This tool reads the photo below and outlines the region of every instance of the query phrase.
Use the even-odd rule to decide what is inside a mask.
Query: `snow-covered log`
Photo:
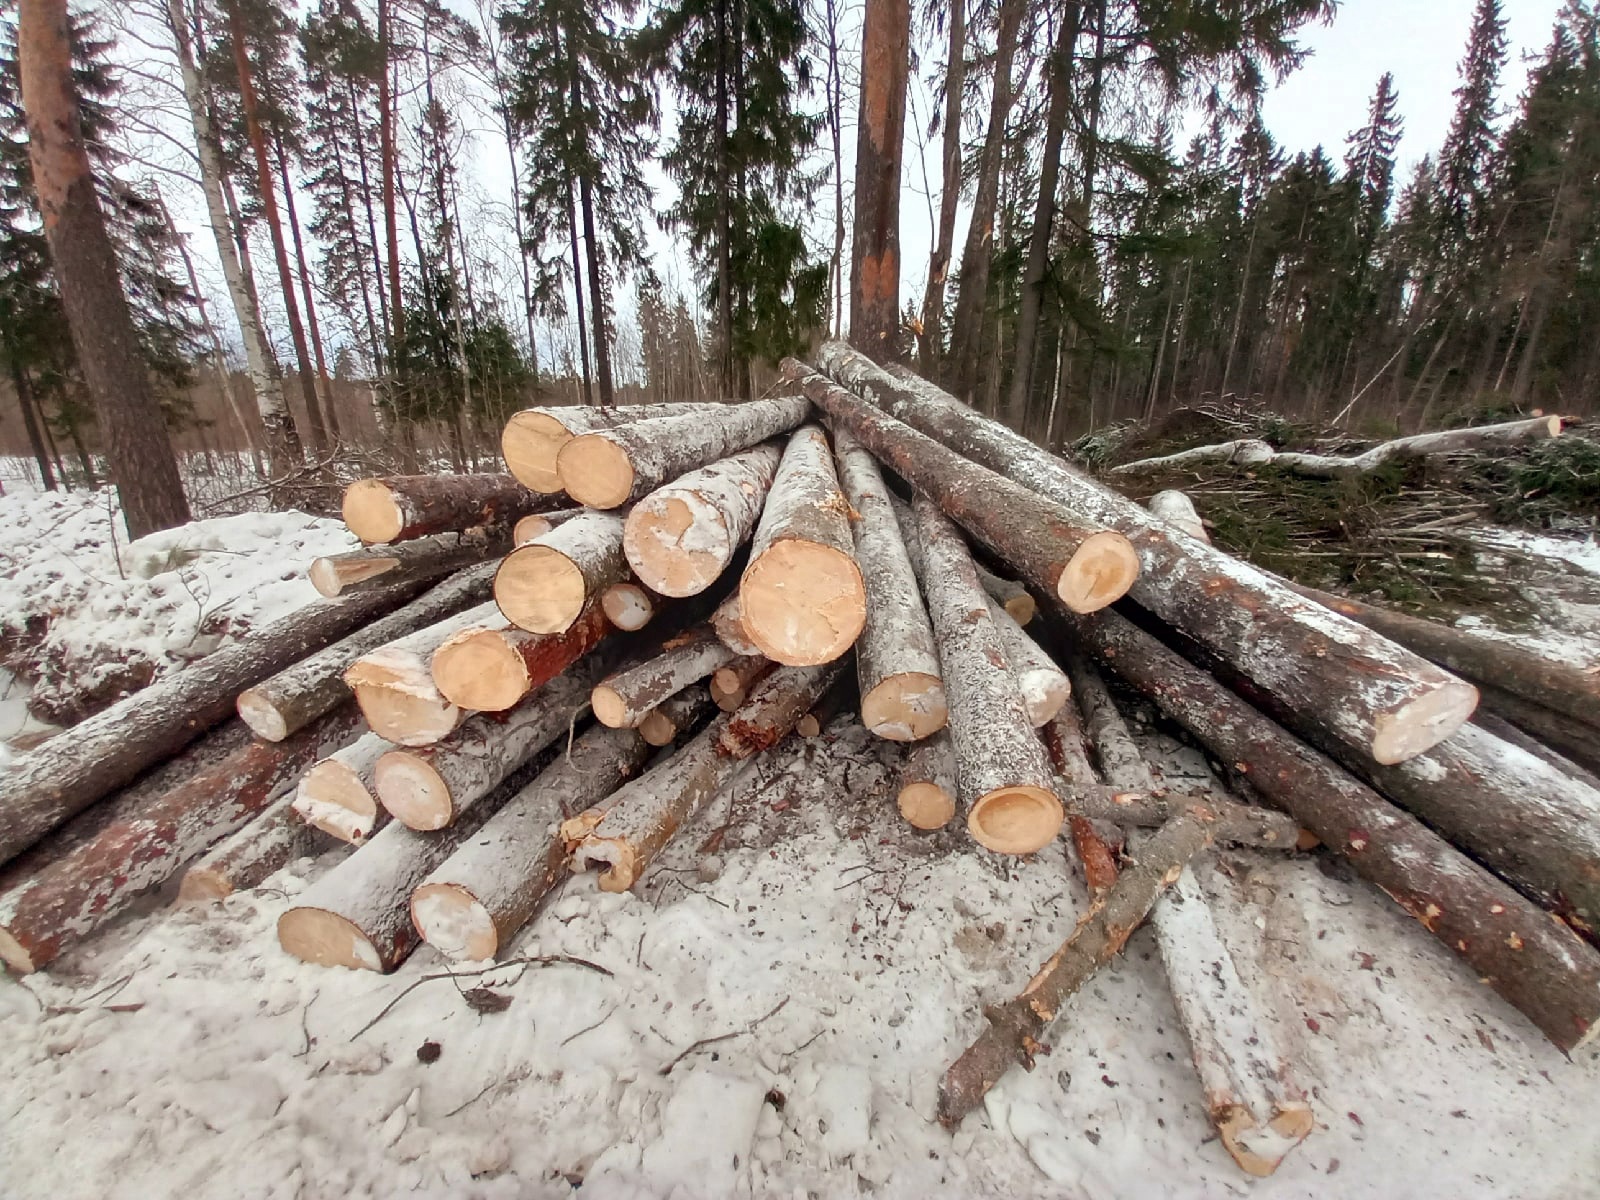
[[[903,762],[896,804],[903,818],[916,829],[932,830],[944,827],[955,816],[959,789],[956,763],[949,730],[944,728],[910,747]]]
[[[502,455],[510,472],[529,489],[542,493],[555,493],[562,490],[555,463],[561,448],[575,436],[649,419],[722,409],[725,405],[712,403],[657,403],[603,407],[581,405],[532,408],[513,413],[504,428],[501,439]]]
[[[890,374],[842,343],[829,342],[818,355],[824,370],[875,404],[954,450],[1054,502],[1081,519],[1121,531],[1133,541],[1144,567],[1129,590],[1130,599],[1207,646],[1222,659],[1299,711],[1325,714],[1331,728],[1349,745],[1381,762],[1398,762],[1448,737],[1468,718],[1476,701],[1476,690],[1416,655],[1305,599],[1241,561],[1171,529],[1138,505],[1094,481],[1013,431],[972,411],[941,390],[906,373]]]
[[[505,525],[459,533],[445,533],[379,547],[370,547],[314,560],[306,576],[321,595],[331,598],[404,581],[422,581],[435,579],[503,555],[513,543]],[[540,516],[523,520],[544,520]]]
[[[765,657],[758,646],[750,639],[743,625],[742,610],[739,591],[735,589],[716,609],[711,618],[713,627],[722,641],[742,657]]]
[[[612,629],[598,604],[585,609],[574,623],[561,633],[541,634],[507,626],[496,618],[458,631],[434,650],[430,665],[432,681],[442,698],[466,711],[503,712],[520,703],[524,697],[605,641]]]
[[[1530,735],[1569,762],[1592,774],[1600,774],[1600,743],[1591,726],[1580,720],[1554,711],[1489,685],[1482,685],[1483,707],[1489,714],[1511,724],[1526,735]]]
[[[991,617],[1003,645],[1008,662],[1030,720],[1037,729],[1050,721],[1070,699],[1071,685],[1066,675],[1054,661],[1005,609],[991,597],[987,597]]]
[[[300,779],[291,802],[293,809],[303,822],[339,840],[352,844],[361,844],[389,818],[378,802],[373,787],[373,773],[378,759],[392,748],[392,743],[369,731],[355,741],[314,763]]]
[[[601,595],[600,606],[606,617],[616,629],[631,632],[641,629],[653,619],[656,609],[655,601],[650,592],[638,584],[630,581],[623,581],[607,587]]]
[[[503,559],[494,582],[494,596],[507,620],[533,633],[558,633],[568,629],[591,602],[596,601],[605,589],[625,577],[628,569],[622,550],[623,520],[619,515],[589,511],[513,551]]]
[[[526,514],[556,507],[556,498],[534,494],[509,475],[498,474],[393,476],[360,480],[347,487],[343,500],[343,517],[351,532],[368,545],[401,541],[439,533],[499,525],[509,527]]]
[[[655,656],[610,675],[594,686],[590,701],[596,717],[602,724],[615,728],[637,728],[647,715],[669,698],[691,684],[706,678],[735,657],[732,651],[719,640],[709,625],[700,625],[665,642]]]
[[[514,546],[520,546],[537,539],[563,523],[580,515],[586,510],[580,507],[569,507],[538,513],[533,513],[523,517],[517,521],[513,529],[512,542]]]
[[[338,844],[320,829],[307,823],[293,807],[293,795],[286,795],[189,866],[180,881],[177,904],[192,904],[225,898],[235,892],[249,890],[295,859],[315,855]]]
[[[1154,495],[1145,503],[1151,514],[1199,541],[1210,543],[1211,539],[1190,497],[1180,490],[1164,490]]]

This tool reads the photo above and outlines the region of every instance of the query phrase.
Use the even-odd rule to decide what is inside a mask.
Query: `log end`
[[[446,700],[460,708],[475,711],[502,712],[516,705],[529,691],[530,679],[525,662],[500,631],[483,629],[469,632],[452,639],[437,649],[431,661],[431,671],[435,686]]]
[[[640,736],[649,746],[662,747],[671,744],[677,736],[677,726],[675,722],[657,709],[649,712],[637,727]]]
[[[286,720],[267,696],[259,688],[250,688],[240,693],[236,700],[236,709],[240,718],[258,738],[271,742],[279,742],[285,739],[289,733]]]
[[[351,484],[344,493],[342,508],[343,519],[350,530],[364,542],[370,544],[385,543],[394,539],[404,528],[404,518],[398,503],[387,485],[380,479],[364,479]]]
[[[410,908],[413,923],[422,939],[446,957],[459,961],[479,961],[495,958],[498,952],[498,932],[491,914],[464,886],[452,883],[432,883],[419,886],[411,895]]]
[[[337,760],[330,758],[318,762],[307,771],[299,783],[293,808],[307,823],[342,841],[353,844],[361,843],[375,826],[379,807],[377,801],[358,773]]]
[[[537,633],[560,633],[571,627],[586,603],[586,585],[581,569],[567,555],[549,546],[531,544],[516,549],[502,561],[493,581],[494,598],[506,618],[520,628]]]
[[[522,411],[513,414],[504,427],[501,438],[502,455],[511,474],[526,487],[541,494],[553,494],[562,490],[556,466],[557,456],[564,445],[571,440],[571,435],[557,417],[538,411]]]
[[[402,750],[394,750],[380,757],[374,769],[374,783],[379,799],[390,814],[411,829],[422,831],[439,830],[449,825],[455,814],[449,786],[434,767],[425,759]]]
[[[861,697],[862,724],[878,737],[893,741],[912,742],[921,740],[945,727],[947,719],[947,703],[942,681],[938,676],[917,672],[904,672],[887,678]]]
[[[555,526],[545,514],[533,513],[520,518],[513,527],[513,546],[519,547],[549,532]]]
[[[928,781],[917,781],[906,785],[900,791],[897,798],[899,810],[906,821],[918,830],[936,830],[948,824],[956,812],[956,798],[936,783]]]
[[[1074,613],[1092,613],[1122,598],[1140,572],[1140,562],[1132,543],[1121,533],[1104,530],[1091,535],[1082,542],[1060,574],[1056,588],[1059,599]]]
[[[704,591],[721,575],[735,548],[721,513],[708,503],[697,512],[683,496],[656,494],[641,501],[626,519],[623,550],[638,579],[658,593],[672,597],[687,597]]]
[[[1035,728],[1041,728],[1049,724],[1060,712],[1071,696],[1070,681],[1061,671],[1038,669],[1019,672],[1020,693],[1030,722]]]
[[[301,960],[315,965],[384,972],[385,968],[381,955],[370,939],[349,919],[328,910],[311,907],[294,907],[281,914],[277,925],[278,939],[283,950]]]
[[[974,839],[987,848],[998,853],[1021,855],[1033,853],[1047,845],[1056,837],[1066,817],[1060,798],[1044,788],[1026,785],[1016,785],[997,788],[981,796],[973,803],[968,820],[969,830]]]
[[[181,880],[175,906],[183,906],[206,903],[223,899],[232,894],[234,890],[232,883],[226,875],[213,868],[195,866],[186,871]]]
[[[561,448],[556,461],[561,484],[574,500],[591,508],[610,509],[624,504],[629,498],[634,485],[635,471],[626,451],[601,432],[574,437]]]
[[[1478,703],[1478,691],[1473,685],[1452,677],[1429,692],[1393,711],[1376,715],[1370,753],[1376,762],[1386,765],[1400,763],[1425,752],[1451,736],[1468,720]]]
[[[745,571],[739,592],[743,628],[753,644],[768,658],[787,666],[816,666],[836,660],[854,644],[865,624],[866,596],[860,569],[852,557],[830,546],[797,538],[785,538],[774,543]]]
[[[601,684],[594,687],[591,692],[591,707],[597,720],[602,724],[612,728],[622,728],[629,724],[629,707],[624,697],[613,688],[605,684]]]
[[[0,961],[15,974],[28,975],[39,969],[43,964],[35,965],[32,954],[7,930],[0,926]]]
[[[1563,429],[1563,418],[1557,414],[1546,418],[1547,437],[1554,438],[1561,436]]]
[[[342,589],[342,584],[336,564],[329,557],[316,558],[307,572],[307,577],[317,592],[324,597],[333,598],[337,597]]]
[[[352,684],[359,706],[370,730],[386,740],[402,745],[413,746],[429,745],[448,735],[462,719],[463,710],[440,695],[420,695],[404,688],[372,684]]]
[[[641,629],[653,618],[655,605],[646,592],[636,584],[620,583],[609,587],[602,593],[601,600],[602,611],[613,626],[622,631],[631,632]]]
[[[1024,591],[1013,595],[1006,600],[1002,606],[1007,613],[1021,626],[1026,626],[1033,620],[1037,613],[1037,603],[1029,592]]]
[[[619,893],[628,890],[638,878],[640,868],[636,849],[626,839],[597,837],[590,835],[580,842],[573,854],[572,867],[575,873],[598,869],[601,873],[598,881],[601,891]],[[563,837],[567,832],[567,827],[563,825]]]

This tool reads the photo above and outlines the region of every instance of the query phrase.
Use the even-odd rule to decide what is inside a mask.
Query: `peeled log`
[[[498,607],[491,600],[388,643],[356,659],[344,672],[344,681],[354,693],[371,730],[387,740],[402,745],[426,745],[448,735],[463,719],[463,710],[438,691],[428,665],[436,648],[459,632],[477,628],[499,619]]]
[[[628,573],[622,550],[623,519],[613,514],[590,511],[562,525],[530,543],[517,548],[503,560],[494,582],[494,595],[506,619],[521,628],[536,633],[559,633],[569,628],[589,604]]]
[[[359,724],[354,707],[348,705],[278,744],[253,740],[215,766],[125,814],[33,876],[0,895],[0,960],[21,975],[42,969],[66,949],[124,911],[144,890],[167,882],[186,862],[264,811],[321,752],[353,736]]]
[[[596,717],[603,725],[615,728],[636,728],[654,709],[689,685],[706,678],[735,657],[708,625],[696,627],[664,643],[656,656],[607,677],[594,687],[590,701]]]
[[[574,436],[644,420],[693,412],[720,410],[725,405],[710,403],[658,404],[623,405],[606,408],[585,405],[532,408],[513,413],[503,430],[501,441],[502,455],[510,472],[528,488],[541,493],[555,493],[562,490],[555,464],[560,450]]]
[[[330,598],[404,581],[423,581],[438,578],[500,556],[511,548],[512,540],[504,525],[461,533],[446,533],[376,548],[372,547],[314,560],[306,575],[320,594]],[[536,515],[523,520],[544,520]]]
[[[559,674],[607,638],[611,628],[598,604],[585,610],[574,624],[561,633],[539,634],[505,626],[499,621],[460,629],[434,651],[431,662],[432,683],[443,698],[462,709],[489,713],[506,711],[521,702],[525,696]]]
[[[611,509],[643,498],[662,485],[704,465],[733,455],[792,429],[806,419],[810,405],[802,398],[776,398],[722,406],[715,412],[689,414],[635,423],[606,431],[596,431],[572,439],[560,449],[556,467],[563,486],[575,500],[596,509]]]
[[[785,359],[784,372],[801,382],[806,394],[882,461],[937,503],[944,513],[1049,595],[1056,596],[1076,611],[1093,611],[1122,597],[1139,571],[1139,561],[1127,538],[1007,480],[882,412],[793,359]]]
[[[907,822],[917,829],[932,830],[944,827],[955,816],[959,789],[955,757],[948,729],[943,729],[910,747],[903,764],[897,798],[898,809]]]
[[[964,541],[929,499],[919,495],[914,509],[922,550],[923,584],[944,670],[949,704],[949,725],[959,773],[960,799],[973,838],[989,849],[1008,854],[1031,854],[1055,839],[1065,815],[1054,789],[1054,778],[1008,667],[1003,642],[989,614],[989,600],[981,588]]]
[[[373,772],[379,758],[393,747],[391,743],[370,731],[355,741],[314,763],[299,780],[291,807],[305,823],[339,840],[352,844],[362,844],[389,816],[379,805],[373,787]]]
[[[256,735],[268,740],[280,740],[346,700],[350,694],[342,674],[356,659],[482,602],[488,597],[495,566],[486,563],[460,572],[410,602],[308,658],[239,693],[235,708]]]
[[[626,518],[623,541],[625,555],[637,578],[657,593],[674,598],[695,595],[713,585],[757,524],[783,452],[778,443],[767,443],[710,464],[660,487],[639,501]]]
[[[926,382],[885,372],[843,344],[829,342],[818,356],[825,370],[884,409],[955,450],[1066,508],[1080,519],[1121,531],[1132,540],[1145,567],[1128,591],[1134,601],[1207,646],[1222,659],[1300,712],[1325,713],[1342,741],[1381,762],[1398,762],[1448,737],[1468,718],[1476,701],[1475,689],[1413,654],[1303,598],[1248,565],[1181,533],[1017,434],[971,410]]]
[[[1286,810],[1468,963],[1474,974],[1521,1012],[1557,1047],[1570,1054],[1600,1027],[1600,956],[1573,932],[1322,755],[1304,745],[1214,679],[1116,614],[1103,613],[1070,621],[1078,637],[1133,687],[1151,697],[1167,714],[1270,801]]]
[[[601,595],[600,606],[606,617],[615,628],[632,633],[643,628],[655,615],[655,601],[646,589],[637,584],[628,581],[610,585]]]
[[[867,606],[865,624],[856,645],[862,724],[877,736],[896,741],[917,741],[945,727],[947,706],[934,635],[900,526],[875,460],[841,427],[835,434],[835,450],[843,492],[854,512],[855,555],[864,579]]]
[[[343,517],[351,532],[367,544],[401,541],[439,533],[498,525],[511,526],[526,514],[555,507],[557,499],[532,493],[509,475],[493,474],[395,476],[360,480],[348,486],[343,499]]]
[[[264,812],[223,841],[184,871],[176,903],[191,904],[221,899],[236,892],[253,889],[272,874],[297,858],[315,855],[338,844],[319,829],[306,823],[293,808],[293,797],[285,795]]]

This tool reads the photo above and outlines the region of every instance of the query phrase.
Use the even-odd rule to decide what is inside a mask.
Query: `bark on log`
[[[645,588],[633,582],[621,582],[610,585],[601,595],[600,606],[606,617],[615,628],[628,632],[634,632],[641,629],[653,619],[656,607],[654,599]]]
[[[512,537],[512,546],[520,546],[537,539],[563,523],[580,515],[587,510],[580,507],[570,507],[539,513],[530,514],[519,519],[514,526]]]
[[[534,494],[509,475],[495,474],[395,476],[360,480],[347,487],[343,501],[343,518],[353,534],[369,545],[407,540],[433,534],[497,525],[510,526],[527,514],[557,507],[557,498]]]
[[[236,707],[239,715],[256,735],[268,740],[280,740],[344,701],[350,694],[342,674],[356,659],[482,602],[488,597],[494,572],[494,564],[482,564],[456,574],[395,611],[237,695]]]
[[[575,436],[640,421],[695,412],[721,410],[726,405],[711,403],[683,404],[656,404],[623,405],[606,408],[586,406],[532,408],[513,413],[504,428],[501,440],[502,455],[509,471],[532,491],[549,494],[562,491],[555,463],[560,449]]]
[[[739,587],[742,628],[749,639],[766,657],[787,665],[815,665],[834,660],[847,651],[861,633],[866,617],[866,594],[849,521],[849,505],[842,494],[825,434],[818,425],[805,425],[789,439],[772,485]]]
[[[1570,1053],[1600,1028],[1600,956],[1565,925],[1560,923],[1319,753],[1310,749],[1215,680],[1116,614],[1103,613],[1070,621],[1079,639],[1133,687],[1149,696],[1172,718],[1272,803],[1286,810],[1364,877],[1387,893],[1561,1049]]]
[[[797,720],[795,730],[798,735],[807,739],[816,738],[823,734],[836,716],[853,708],[859,693],[855,673],[846,667],[813,706]]]
[[[132,779],[151,764],[167,758],[233,713],[237,694],[391,610],[412,594],[409,588],[312,603],[105,709],[15,761],[0,781],[0,863],[4,863],[58,825]]]
[[[966,811],[969,831],[981,845],[1004,854],[1029,854],[1050,843],[1065,818],[1046,756],[1026,712],[1005,655],[1003,642],[990,617],[988,598],[979,585],[969,553],[959,535],[931,501],[919,495],[915,508],[923,569],[922,580],[947,685],[949,722],[958,767],[961,805]]]
[[[733,711],[741,706],[754,685],[777,668],[777,664],[761,655],[750,655],[736,658],[713,674],[710,685],[710,692],[713,700],[721,711]]]
[[[359,845],[388,820],[388,813],[379,805],[373,786],[373,773],[378,759],[392,747],[391,743],[370,731],[355,741],[314,763],[299,780],[291,805],[303,822],[341,841]]]
[[[656,656],[611,675],[596,684],[591,695],[591,704],[597,719],[604,725],[615,728],[637,728],[646,717],[668,698],[712,674],[735,657],[708,625],[700,625],[664,643]]]
[[[514,550],[502,561],[494,583],[494,596],[507,620],[533,633],[560,633],[569,628],[606,588],[624,578],[628,569],[622,550],[623,519],[613,513],[589,512]]]
[[[1031,583],[1078,611],[1093,611],[1122,597],[1139,571],[1139,561],[1128,539],[1008,480],[895,419],[797,361],[786,358],[782,367],[787,376],[800,382],[807,395],[878,458],[938,504],[943,511],[997,556],[1020,571]]]
[[[353,691],[371,730],[387,740],[402,745],[427,745],[449,734],[463,720],[463,710],[444,696],[435,685],[429,664],[435,649],[460,631],[481,628],[486,622],[498,622],[500,615],[494,601],[487,601],[386,644],[356,659],[344,672],[344,681]]]
[[[756,657],[765,658],[760,649],[749,637],[743,625],[742,610],[739,593],[736,588],[719,606],[713,614],[711,621],[720,639],[740,656],[748,658]]]
[[[1178,490],[1166,490],[1157,493],[1146,502],[1146,506],[1154,516],[1168,523],[1191,537],[1209,544],[1211,539],[1190,497]]]
[[[222,899],[236,892],[250,890],[289,863],[301,857],[314,856],[339,844],[318,828],[307,823],[293,807],[293,795],[285,796],[188,867],[182,878],[176,903],[193,904]]]
[[[648,745],[658,748],[669,745],[715,709],[707,688],[695,684],[655,708],[638,727],[638,731]]]
[[[911,746],[904,760],[897,797],[897,806],[904,819],[915,828],[925,830],[942,829],[956,814],[959,789],[957,767],[949,730],[943,729]]]
[[[714,583],[755,528],[780,461],[782,447],[776,443],[764,443],[749,450],[712,463],[651,492],[632,509],[625,521],[623,541],[625,555],[637,578],[659,594],[676,598],[699,594]]]
[[[975,564],[980,581],[986,592],[1004,608],[1018,624],[1025,627],[1033,620],[1037,613],[1036,601],[1023,585],[1014,581],[1002,578],[985,569],[981,564]]]
[[[693,413],[631,424],[604,431],[595,431],[572,439],[560,449],[556,466],[562,483],[574,500],[597,509],[610,509],[642,499],[661,485],[717,460],[726,458],[795,428],[805,420],[810,406],[803,398],[776,398],[724,406],[714,413]]]
[[[1115,883],[1118,873],[1117,856],[1112,844],[1121,842],[1120,836],[1112,839],[1102,835],[1091,818],[1081,812],[1085,797],[1098,791],[1100,782],[1089,760],[1083,728],[1076,704],[1067,703],[1040,730],[1051,764],[1065,785],[1068,809],[1067,824],[1091,896],[1097,896]]]
[[[358,726],[357,713],[348,705],[280,743],[252,741],[216,765],[126,813],[44,869],[0,896],[0,960],[19,975],[35,972],[128,907],[143,890],[165,883],[189,860],[264,811],[320,753],[353,736]]]
[[[1483,687],[1483,707],[1473,718],[1485,728],[1508,740],[1515,741],[1519,737],[1534,744],[1530,747],[1560,769],[1583,778],[1593,786],[1600,787],[1600,742],[1585,724],[1491,687]]]
[[[1055,717],[1071,697],[1071,685],[1066,675],[1052,659],[992,597],[986,597],[991,618],[999,635],[1009,666],[1030,721],[1037,728],[1043,727]]]
[[[952,448],[1090,521],[1121,531],[1132,540],[1145,567],[1128,591],[1131,599],[1206,645],[1235,668],[1299,710],[1327,713],[1342,741],[1382,762],[1400,761],[1448,737],[1468,718],[1475,703],[1475,690],[1419,657],[1300,597],[1257,570],[1205,544],[1171,531],[1159,519],[1008,429],[966,408],[938,389],[905,374],[888,374],[842,344],[829,342],[819,356],[825,370],[885,410]]]
[[[606,640],[612,630],[598,604],[585,610],[571,627],[557,634],[535,634],[494,621],[459,630],[434,650],[430,666],[432,682],[443,699],[465,711],[503,712],[520,703],[532,691],[554,677]]]
[[[917,741],[945,727],[947,704],[933,632],[898,520],[875,460],[841,427],[834,432],[835,453],[844,495],[855,514],[852,519],[856,559],[863,575],[867,602],[865,624],[856,645],[857,676],[860,689],[862,725],[881,738],[899,741]]]
[[[381,547],[371,547],[314,560],[307,574],[312,585],[325,597],[348,595],[401,582],[431,580],[499,557],[512,547],[512,539],[504,525],[486,529],[436,535]]]

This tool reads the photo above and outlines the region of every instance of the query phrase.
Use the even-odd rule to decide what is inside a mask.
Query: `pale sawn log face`
[[[575,436],[642,420],[722,408],[721,404],[661,404],[621,405],[609,408],[583,405],[532,408],[514,413],[508,420],[501,437],[502,456],[513,476],[532,491],[545,494],[560,493],[561,485],[556,465],[560,449]]]
[[[494,596],[505,618],[519,627],[533,633],[561,633],[571,626],[592,600],[597,602],[603,590],[627,576],[627,565],[622,550],[623,518],[609,513],[589,512],[564,523],[530,543],[516,548],[502,560],[494,581]]]

